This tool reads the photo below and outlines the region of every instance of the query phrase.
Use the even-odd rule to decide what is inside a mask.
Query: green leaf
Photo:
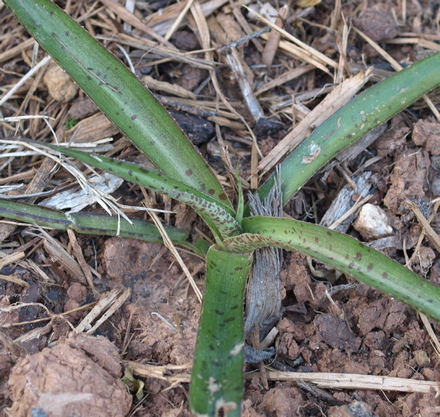
[[[379,252],[364,245],[352,237],[329,230],[320,226],[295,220],[265,217],[243,218],[242,226],[244,234],[224,240],[224,245],[226,250],[237,253],[246,253],[261,247],[272,246],[302,252],[347,274],[370,286],[393,296],[436,321],[440,321],[440,288],[426,280]]]
[[[190,408],[197,416],[217,416],[219,410],[223,409],[225,416],[232,417],[240,416],[244,382],[243,375],[244,355],[243,350],[244,344],[243,307],[244,288],[252,261],[251,254],[238,254],[225,252],[214,246],[207,253],[207,265],[206,286],[190,388]]]
[[[440,84],[440,52],[416,63],[368,89],[357,96],[330,117],[324,122],[284,160],[280,167],[280,171],[284,204],[318,171],[341,151],[354,143],[375,127],[385,122],[425,94]],[[276,172],[265,182],[257,192],[261,198],[265,197],[273,186]]]
[[[72,229],[80,233],[85,234],[117,236],[133,238],[152,242],[163,243],[162,236],[155,226],[149,222],[137,219],[132,219],[132,225],[124,219],[105,215],[86,213],[77,213],[69,214],[35,205],[16,202],[0,198],[0,216],[13,220],[61,230]],[[165,230],[174,244],[188,247],[189,243],[185,242],[189,234],[173,227],[165,226]]]
[[[131,182],[138,184],[169,196],[190,206],[199,214],[218,237],[228,237],[236,235],[241,232],[241,228],[233,216],[233,210],[222,202],[201,192],[154,169],[137,165],[132,163],[97,155],[49,144],[42,144],[28,140],[25,142],[31,142],[48,147],[61,153],[72,157],[85,163],[112,173]]]
[[[145,153],[155,166],[169,176],[221,201],[226,205],[232,207],[222,187],[214,174],[205,161],[168,113],[143,84],[118,60],[57,6],[48,0],[6,0],[5,3],[30,33],[61,67],[65,69],[106,115],[128,137]]]

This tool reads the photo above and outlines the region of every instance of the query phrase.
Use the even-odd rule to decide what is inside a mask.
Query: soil
[[[77,235],[0,223],[0,416],[188,416],[188,384],[201,306],[174,256],[160,244],[117,237]],[[347,276],[340,276],[320,265],[314,265],[320,274],[312,273],[306,258],[301,254],[284,252],[281,276],[282,314],[269,345],[277,354],[264,363],[266,371],[352,374],[353,388],[321,387],[299,379],[265,378],[262,365],[246,364],[247,377],[242,414],[251,417],[316,416],[342,417],[387,416],[436,416],[440,414],[439,385],[424,392],[416,388],[419,381],[440,382],[439,324],[425,322],[416,311]],[[435,202],[440,195],[440,123],[422,100],[392,119],[383,135],[355,157],[316,175],[283,209],[291,217],[318,223],[347,182],[362,172],[370,171],[371,203],[381,208],[393,235],[366,242],[440,286],[440,259],[435,238],[428,238],[409,201],[416,205],[437,234],[440,222]],[[431,48],[439,49],[439,1],[343,1],[338,13],[332,0],[291,2],[285,29],[339,63],[344,19],[363,31],[403,66],[411,64]],[[233,166],[240,160],[245,186],[251,172],[252,142],[243,122],[219,100],[206,67],[124,45],[140,78],[148,76],[167,85],[154,91],[170,110],[227,186],[228,193],[234,198],[228,167],[222,158],[221,146],[227,146]],[[90,100],[64,75],[52,68],[31,77],[2,108],[2,117],[43,114],[54,118],[52,125],[61,141],[89,142],[112,136],[114,147],[109,154],[140,163],[148,163],[97,110]],[[258,123],[244,101],[234,73],[218,53],[216,70],[222,92],[233,107],[255,129],[262,154],[266,155],[301,118],[299,107],[281,107],[279,103],[308,93],[311,98],[301,103],[307,113],[323,100],[320,91],[334,79],[316,67],[287,82],[279,83],[258,99],[267,120]],[[0,185],[22,184],[8,194],[25,194],[71,188],[71,177],[63,170],[56,171],[43,157],[15,156],[1,166]],[[33,49],[27,34],[4,7],[0,12],[0,84],[3,95],[30,70]],[[237,48],[248,67],[254,91],[286,72],[303,65],[279,48],[268,67],[262,64],[265,41],[258,37]],[[108,38],[132,30],[131,35],[149,39],[140,26],[128,30],[110,2],[68,1],[69,13],[78,17],[94,11],[83,23],[89,31]],[[393,70],[379,52],[351,30],[340,69],[347,78],[365,65],[373,66],[378,79]],[[245,24],[257,25],[245,9],[235,9],[227,2],[217,5],[209,21],[217,47],[222,43],[217,26],[227,28],[232,40],[244,36]],[[160,215],[165,224],[177,226],[195,236],[207,230],[190,209],[152,193],[148,196],[156,207],[177,213]],[[134,13],[138,22],[150,15],[147,25],[164,36],[162,8],[168,7],[172,22],[178,17],[182,3],[161,0],[141,3]],[[17,132],[11,123],[2,122],[1,138],[22,137],[52,141],[52,133],[42,120],[22,121]],[[383,391],[356,384],[356,375],[407,378],[414,383],[405,391]],[[193,20],[185,21],[169,41],[181,52],[202,49]],[[112,194],[126,205],[141,206],[144,195],[139,187],[125,183]],[[202,293],[204,285],[204,263],[198,256],[179,251]],[[350,225],[346,232],[362,241],[366,237]],[[67,126],[68,118],[83,122],[81,130]],[[46,175],[37,189],[32,181],[36,172]],[[436,106],[440,102],[438,90],[429,95]],[[285,1],[268,1],[279,12]],[[104,211],[96,204],[85,209],[96,213]],[[124,60],[114,42],[107,46]],[[129,215],[140,218],[145,214],[132,210]],[[26,200],[33,203],[43,199],[33,197]],[[105,312],[101,325],[95,325]],[[204,59],[203,52],[193,56]],[[40,49],[38,61],[45,55]]]

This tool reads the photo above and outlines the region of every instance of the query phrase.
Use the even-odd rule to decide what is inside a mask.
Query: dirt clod
[[[366,404],[366,403],[358,401],[354,401],[347,405],[335,407],[330,408],[328,416],[331,417],[378,417],[378,415],[372,411],[371,407]]]
[[[266,415],[276,417],[289,417],[293,415],[299,415],[298,413],[301,407],[305,405],[305,402],[302,397],[301,391],[294,387],[286,388],[275,388],[270,390],[265,394],[261,403],[258,407],[258,411],[263,411]]]
[[[413,140],[416,145],[423,146],[431,155],[436,156],[440,155],[440,123],[427,120],[420,120],[414,125],[414,129],[412,137]]]
[[[332,314],[324,314],[317,316],[314,322],[318,329],[321,339],[326,343],[332,347],[342,349],[348,352],[353,352],[359,349],[361,341],[361,339],[356,337],[349,328],[344,320]]]
[[[72,334],[66,339],[62,339],[57,346],[51,349],[47,348],[36,354],[27,356],[19,361],[14,368],[9,379],[9,383],[13,404],[9,414],[15,417],[27,417],[36,410],[48,417],[55,417],[73,415],[80,417],[116,417],[125,416],[131,407],[132,398],[120,380],[122,369],[119,362],[119,356],[117,348],[105,338],[89,336],[84,334]]]
[[[44,81],[48,89],[50,94],[54,100],[66,103],[72,100],[76,95],[78,91],[78,86],[71,78],[62,68],[57,65],[50,67],[46,72],[44,77]]]
[[[382,4],[375,4],[370,8],[366,9],[359,17],[355,22],[356,26],[360,28],[365,34],[375,41],[379,41],[383,39],[387,39],[394,38],[398,33],[398,26],[392,14],[386,6]]]

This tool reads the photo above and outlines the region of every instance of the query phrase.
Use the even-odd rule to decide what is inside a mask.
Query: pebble
[[[353,226],[362,236],[366,241],[374,240],[388,236],[389,236],[393,233],[393,229],[389,224],[388,218],[385,212],[379,207],[373,204],[367,203],[361,209],[353,225]]]
[[[71,101],[76,95],[78,91],[78,86],[66,72],[62,68],[57,65],[49,67],[44,76],[44,82],[48,89],[50,96],[55,100],[64,103]]]

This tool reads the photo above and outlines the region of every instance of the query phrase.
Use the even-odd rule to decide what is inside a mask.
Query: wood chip
[[[271,67],[281,38],[280,32],[274,29],[269,33],[269,38],[264,49],[262,56],[262,61],[267,67]],[[289,6],[285,5],[280,10],[276,19],[275,24],[276,26],[281,27],[283,26],[283,22],[287,19],[289,10]]]
[[[365,84],[369,78],[369,71],[366,73],[361,73],[344,81],[343,83],[339,85],[317,106],[283,139],[273,148],[265,158],[260,161],[259,169],[261,175],[267,172],[273,167],[285,156],[298,146],[310,133],[310,129],[319,125],[350,100]]]

